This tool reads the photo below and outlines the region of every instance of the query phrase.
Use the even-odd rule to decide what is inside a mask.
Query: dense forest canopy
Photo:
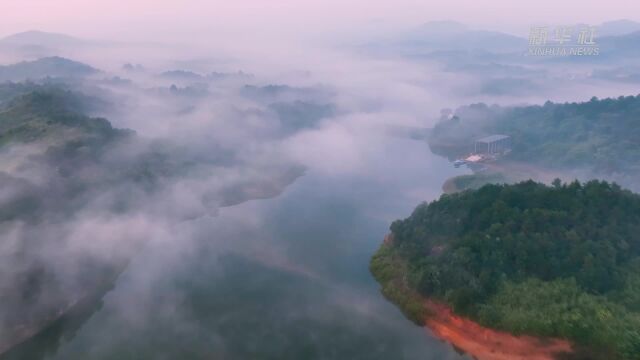
[[[409,218],[391,224],[393,243],[383,247],[372,261],[372,272],[383,282],[393,263],[390,259],[396,257],[406,263],[405,274],[410,287],[424,295],[445,301],[458,313],[468,316],[487,326],[516,333],[566,338],[599,351],[604,358],[639,359],[640,352],[640,196],[609,183],[596,181],[564,184],[557,180],[552,187],[530,181],[511,185],[488,185],[476,190],[443,196],[437,201],[420,205]]]
[[[640,96],[622,96],[618,98],[598,99],[594,97],[590,101],[581,103],[557,103],[547,102],[541,106],[508,107],[490,106],[481,103],[459,108],[451,119],[443,118],[434,128],[429,142],[435,152],[452,157],[463,155],[471,149],[473,141],[483,136],[497,133],[510,135],[513,140],[513,152],[508,157],[513,160],[530,162],[550,168],[587,168],[603,174],[640,172]]]
[[[27,143],[36,141],[47,140],[51,143],[61,143],[73,140],[79,141],[88,137],[95,141],[107,141],[119,136],[125,136],[127,131],[114,129],[106,119],[88,117],[77,111],[84,107],[83,100],[79,95],[60,89],[51,88],[44,90],[36,90],[17,97],[0,110],[0,144],[11,143]]]

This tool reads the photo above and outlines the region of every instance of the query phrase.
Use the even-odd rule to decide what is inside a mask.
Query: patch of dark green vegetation
[[[11,143],[26,143],[48,139],[54,142],[90,137],[96,141],[109,141],[116,137],[127,135],[127,131],[114,129],[106,119],[88,117],[76,110],[84,108],[80,96],[64,90],[54,88],[45,90],[36,90],[16,97],[0,111],[0,145]]]
[[[581,103],[557,103],[547,102],[541,106],[508,107],[490,106],[481,103],[459,108],[453,118],[441,120],[432,131],[429,141],[433,152],[450,157],[460,156],[470,152],[474,140],[489,134],[504,134],[512,136],[513,150],[509,156],[511,160],[522,161],[550,168],[586,168],[603,174],[624,173],[640,173],[640,96],[628,96],[616,98],[598,99],[594,97],[590,101]]]
[[[529,181],[511,185],[487,185],[479,189],[443,196],[439,200],[418,206],[409,218],[393,222],[391,226],[393,241],[385,243],[372,260],[371,269],[390,299],[400,305],[410,315],[412,302],[402,302],[404,295],[394,295],[393,291],[415,292],[447,303],[458,313],[489,327],[517,334],[565,338],[579,346],[592,349],[590,356],[605,359],[639,359],[640,352],[640,196],[610,183],[597,181],[563,184],[557,180],[552,187]],[[397,287],[397,271],[401,271],[407,288]]]
[[[477,173],[457,176],[447,180],[443,188],[446,193],[452,193],[472,189],[477,189],[487,184],[492,183],[497,184],[514,182],[505,175],[498,172],[481,172]]]

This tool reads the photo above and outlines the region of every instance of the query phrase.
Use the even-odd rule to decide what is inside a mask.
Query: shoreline
[[[426,298],[424,305],[431,314],[425,319],[425,328],[435,337],[450,344],[464,353],[469,355],[478,360],[555,360],[574,352],[571,343],[565,340],[541,338],[530,336],[516,336],[510,333],[491,329],[483,326],[469,319],[456,315],[448,306]]]
[[[519,336],[503,331],[488,328],[468,318],[455,314],[449,306],[421,294],[409,287],[403,274],[407,264],[393,252],[393,234],[387,234],[380,248],[372,259],[370,269],[374,277],[382,287],[381,291],[385,298],[400,308],[403,313],[407,318],[423,328],[431,336],[448,343],[461,352],[466,354],[477,360],[553,360],[566,359],[575,354],[576,350],[568,340],[551,338],[544,338],[526,335]]]
[[[403,260],[393,253],[393,234],[387,234],[377,255],[389,258],[384,260],[395,269],[391,273],[381,276],[373,275],[382,286],[382,293],[390,301],[400,308],[407,318],[424,328],[429,335],[450,344],[457,350],[477,360],[552,360],[567,359],[579,352],[567,339],[543,338],[527,335],[517,336],[508,332],[488,328],[468,318],[456,314],[448,305],[425,296],[410,288],[404,279],[402,273],[406,265]],[[450,195],[470,189],[474,189],[490,183],[512,183],[529,179],[550,182],[555,178],[564,175],[525,164],[512,162],[489,163],[488,171],[456,176],[447,179],[442,186],[443,194]]]
[[[116,270],[94,288],[89,289],[66,302],[54,313],[36,323],[23,325],[18,329],[13,329],[8,339],[0,339],[0,358],[20,359],[24,357],[21,351],[28,351],[29,344],[43,334],[67,322],[72,322],[88,313],[91,308],[100,303],[106,294],[115,288],[118,278],[127,268],[130,261],[136,255],[132,255],[115,266]],[[220,208],[232,207],[249,201],[269,199],[278,197],[300,178],[305,175],[306,168],[294,167],[266,182],[258,182],[252,186],[239,187],[234,199],[220,205]],[[20,353],[17,357],[12,353]],[[139,247],[135,252],[140,252]]]
[[[22,348],[28,347],[29,343],[34,339],[54,328],[58,325],[67,321],[72,321],[90,311],[90,309],[100,302],[104,297],[108,293],[114,288],[117,280],[126,269],[129,263],[129,259],[125,259],[122,263],[117,265],[112,273],[106,275],[105,279],[100,280],[95,288],[90,289],[70,300],[65,304],[54,314],[34,324],[22,325],[22,328],[13,332],[11,337],[0,343],[0,359],[9,358],[16,358],[12,354],[16,352],[20,352]]]

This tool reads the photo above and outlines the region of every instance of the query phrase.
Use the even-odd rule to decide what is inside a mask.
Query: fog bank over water
[[[186,61],[192,53],[170,59],[153,53],[132,60],[127,51],[107,49],[104,57],[81,48],[74,55],[97,70],[86,77],[60,81],[61,85],[79,94],[88,113],[106,117],[115,127],[135,130],[130,140],[108,145],[97,164],[87,160],[74,165],[78,174],[73,179],[89,186],[81,201],[69,202],[70,220],[57,215],[56,221],[43,223],[38,234],[51,233],[50,246],[30,248],[29,255],[54,278],[67,280],[53,302],[44,291],[37,301],[57,303],[82,298],[84,263],[127,264],[111,291],[79,320],[44,332],[6,354],[6,359],[38,359],[111,358],[137,352],[145,357],[232,358],[262,357],[387,358],[403,353],[408,358],[457,358],[451,347],[425,337],[425,330],[411,324],[382,297],[368,271],[368,260],[384,236],[392,219],[408,214],[418,201],[437,197],[443,180],[454,171],[446,161],[430,155],[426,141],[409,139],[413,132],[423,133],[432,120],[426,114],[438,113],[436,93],[421,85],[430,78],[423,65],[397,66],[402,60],[366,60],[357,56],[328,52],[321,57],[302,54],[283,63],[249,57],[218,67],[215,61]],[[48,175],[38,182],[23,170],[56,166],[23,157],[11,175],[40,185],[55,217],[57,193],[48,188]],[[120,169],[139,169],[139,162],[161,176],[141,186],[138,175]],[[27,237],[16,223],[5,230]],[[81,66],[56,57],[53,61],[73,67]],[[4,250],[7,256],[17,251],[15,245]]]
[[[99,284],[96,298],[72,321],[63,321],[16,347],[5,359],[221,358],[226,359],[266,358],[459,359],[460,355],[413,324],[383,298],[368,270],[369,260],[382,241],[392,221],[408,216],[417,204],[439,198],[445,179],[468,172],[431,153],[426,140],[429,129],[440,119],[440,110],[478,102],[506,105],[542,104],[546,101],[578,101],[637,93],[634,74],[617,74],[635,60],[611,52],[612,64],[603,65],[599,59],[525,59],[526,39],[490,32],[501,40],[466,44],[463,39],[487,34],[447,21],[414,26],[398,20],[423,17],[392,5],[369,4],[358,19],[369,24],[342,37],[325,30],[358,12],[351,8],[331,19],[336,3],[315,3],[310,10],[287,0],[271,6],[242,2],[266,12],[252,27],[239,31],[246,19],[244,8],[221,4],[220,12],[236,14],[235,31],[223,32],[228,23],[207,25],[214,8],[196,0],[200,8],[133,1],[120,30],[107,19],[117,17],[106,5],[64,1],[56,6],[32,0],[26,2],[42,6],[42,14],[0,26],[0,32],[31,26],[82,35],[77,38],[35,31],[0,40],[3,82],[0,103],[13,119],[42,120],[32,127],[55,136],[4,145],[0,151],[0,206],[26,212],[2,216],[0,258],[0,289],[24,283],[29,286],[32,272],[58,285],[52,292],[44,285],[32,295],[33,304],[76,303]],[[89,123],[105,132],[85,136],[46,117],[62,104],[72,107],[61,119]],[[1,334],[11,332],[26,303],[19,297],[0,304]],[[109,286],[84,272],[88,263],[117,269]],[[317,18],[291,16],[263,33],[258,29],[277,21],[289,9],[319,12]],[[368,18],[395,11],[387,31],[365,31],[377,25]],[[89,16],[80,20],[51,16],[72,6]],[[429,42],[434,28],[437,41],[443,29],[453,29],[454,42]],[[22,15],[27,9],[13,2],[0,6]],[[91,122],[74,111],[107,119]],[[461,1],[465,14],[478,6]],[[80,31],[95,19],[94,30]],[[583,21],[602,21],[595,13]],[[436,6],[433,15],[450,13]],[[309,29],[294,27],[309,20]],[[140,12],[151,12],[148,24]],[[137,29],[130,38],[120,33]],[[410,4],[425,11],[429,6]],[[104,9],[104,20],[96,17]]]
[[[264,357],[386,358],[400,354],[412,359],[458,359],[450,347],[425,337],[425,331],[409,322],[381,297],[367,270],[369,258],[378,246],[391,219],[408,214],[414,206],[416,197],[431,199],[437,196],[443,179],[455,173],[449,164],[430,155],[426,144],[406,139],[387,138],[379,144],[388,151],[364,154],[374,163],[359,173],[325,174],[314,168],[276,199],[254,201],[221,210],[218,217],[201,219],[179,225],[171,232],[182,241],[151,241],[120,279],[116,288],[104,299],[104,305],[69,343],[62,345],[55,358],[65,359],[82,358],[81,353],[99,359],[121,354],[122,348],[144,354],[183,354],[185,350],[196,358],[205,358],[207,354],[240,358],[259,354]],[[419,168],[398,160],[406,157],[421,159]]]

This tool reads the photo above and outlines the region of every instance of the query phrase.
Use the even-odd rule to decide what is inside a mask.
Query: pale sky
[[[383,30],[390,27],[408,28],[430,20],[456,20],[476,27],[515,32],[524,30],[535,24],[574,24],[579,23],[598,24],[604,21],[623,18],[640,21],[640,0],[569,1],[547,0],[492,0],[488,1],[468,0],[423,1],[409,0],[232,0],[225,1],[187,0],[0,0],[0,36],[27,30],[39,30],[66,33],[80,37],[134,39],[134,40],[202,36],[209,34],[232,35],[237,33],[286,35],[303,34],[336,36],[343,31],[368,31]]]

